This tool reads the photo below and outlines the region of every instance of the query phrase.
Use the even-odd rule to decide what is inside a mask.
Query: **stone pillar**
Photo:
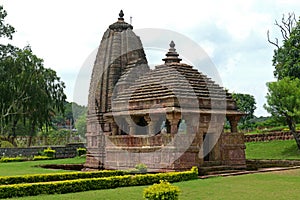
[[[118,126],[116,122],[114,121],[112,122],[111,123],[112,135],[118,135]]]
[[[168,113],[166,117],[167,117],[167,118],[170,123],[171,128],[170,133],[172,134],[176,134],[178,131],[178,124],[181,117],[181,114],[179,113]]]
[[[231,131],[232,133],[237,132],[238,132],[238,127],[237,129],[239,118],[240,120],[240,117],[234,116],[229,116],[231,117],[227,117],[229,121],[231,127]]]
[[[152,136],[156,134],[156,124],[158,120],[158,118],[154,116],[151,115],[151,117],[148,115],[147,115],[144,117],[148,124],[148,135]]]
[[[129,128],[129,135],[135,135],[136,131],[137,124],[136,126],[136,124],[130,116],[126,117],[126,120],[128,124]]]
[[[203,132],[199,131],[199,132],[196,137],[197,139],[198,146],[199,148],[198,159],[199,165],[202,165],[204,162],[203,147]]]

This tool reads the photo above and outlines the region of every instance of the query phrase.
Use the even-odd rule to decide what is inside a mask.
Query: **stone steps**
[[[243,167],[239,166],[220,165],[215,165],[217,166],[209,166],[199,167],[199,175],[215,175],[220,174],[235,173],[239,171],[244,170]]]

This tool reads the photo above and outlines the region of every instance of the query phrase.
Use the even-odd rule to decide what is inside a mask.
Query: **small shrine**
[[[170,170],[184,170],[189,169],[193,166],[205,166],[224,165],[234,168],[246,168],[244,135],[238,132],[237,125],[239,120],[244,114],[237,110],[236,103],[228,92],[196,68],[184,63],[175,49],[175,41],[170,42],[168,51],[162,60],[162,64],[157,66],[153,69],[149,68],[140,37],[134,34],[132,25],[125,22],[121,11],[117,22],[111,24],[104,34],[98,50],[92,74],[89,93],[87,124],[87,144],[88,152],[85,167],[99,169],[130,169],[141,163],[145,164],[151,171]],[[224,124],[228,119],[232,131],[224,133]]]

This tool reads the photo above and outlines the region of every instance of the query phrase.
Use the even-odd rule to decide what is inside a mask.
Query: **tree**
[[[7,15],[7,12],[2,8],[4,7],[0,5],[0,38],[2,37],[6,37],[10,39],[12,39],[12,35],[15,31],[14,27],[10,26],[12,25],[6,24],[4,20]]]
[[[232,96],[234,100],[235,100],[237,104],[238,110],[244,112],[246,115],[242,117],[240,121],[242,125],[242,126],[247,127],[247,125],[250,119],[252,119],[254,116],[254,112],[256,108],[256,104],[254,96],[250,95],[251,94],[233,93]]]
[[[294,13],[288,15],[286,19],[284,14],[280,24],[275,20],[275,25],[279,27],[282,36],[283,42],[282,46],[279,45],[278,38],[275,38],[275,41],[271,41],[269,35],[268,31],[268,41],[276,47],[274,51],[273,62],[273,66],[275,67],[274,76],[280,80],[286,77],[295,77],[300,78],[300,20],[297,21]]]
[[[20,49],[9,44],[5,45],[1,44],[0,49],[0,109],[1,113],[0,120],[0,132],[2,135],[8,132],[8,136],[12,135],[15,138],[17,124],[22,120],[24,125],[26,125],[30,127],[28,146],[30,146],[32,136],[36,133],[36,129],[45,125],[46,127],[51,125],[52,119],[56,112],[63,112],[66,98],[64,91],[65,85],[56,74],[56,72],[50,69],[44,68],[43,64],[43,60],[34,55],[29,45],[22,49]],[[13,27],[4,23],[4,19],[7,15],[5,10],[0,5],[0,36],[7,37],[12,40]],[[12,127],[10,132],[7,127]]]
[[[267,98],[267,104],[263,105],[265,109],[276,118],[280,120],[285,120],[289,127],[289,128],[295,139],[299,150],[300,148],[300,133],[297,133],[296,128],[296,122],[300,117],[300,80],[297,78],[293,79],[286,77],[276,82],[267,83],[268,91],[266,98]]]
[[[85,137],[86,131],[86,115],[84,115],[86,114],[82,115],[76,120],[75,125],[75,126],[77,130],[78,135],[82,137]]]

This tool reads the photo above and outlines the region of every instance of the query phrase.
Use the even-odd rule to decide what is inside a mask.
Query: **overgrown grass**
[[[283,200],[290,199],[298,199],[300,191],[300,169],[294,170],[260,174],[254,174],[239,176],[225,177],[221,177],[205,179],[200,179],[178,183],[174,183],[174,185],[179,186],[182,192],[179,199],[184,200],[188,200],[192,199],[195,200],[199,199],[203,200],[214,199],[224,199],[228,200],[245,199],[257,200],[264,199],[266,200],[271,199]],[[21,200],[59,200],[66,199],[79,200],[83,199],[96,200],[138,200],[142,199],[142,195],[143,189],[148,186],[140,186],[138,187],[118,188],[114,189],[93,191],[58,195],[46,195],[33,197],[17,198]]]
[[[284,140],[286,141],[274,140],[276,141],[262,142],[252,142],[246,143],[246,158],[249,159],[291,159],[289,160],[296,159],[300,159],[300,152],[297,147],[295,140]]]
[[[36,167],[37,165],[46,164],[81,164],[85,162],[85,158],[83,157],[75,157],[77,158],[59,159],[52,160],[38,161],[34,161],[18,162],[4,163],[0,163],[0,176],[24,175],[27,174],[40,174],[58,172],[62,172],[66,170],[43,169],[45,168]]]

